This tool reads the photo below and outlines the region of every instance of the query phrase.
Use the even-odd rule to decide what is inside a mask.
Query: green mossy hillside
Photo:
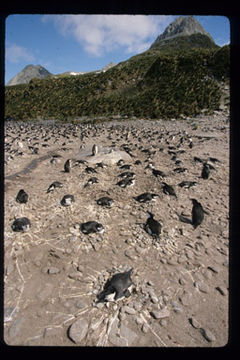
[[[230,55],[228,46],[221,48],[194,48],[184,51],[184,49],[163,51],[154,48],[133,57],[113,67],[107,71],[98,74],[94,73],[88,73],[83,75],[54,78],[38,79],[32,79],[29,84],[6,87],[5,96],[5,118],[12,117],[18,120],[27,120],[39,118],[46,119],[59,119],[65,120],[83,116],[92,117],[119,115],[153,118],[176,118],[182,115],[193,116],[197,114],[203,109],[214,110],[219,108],[221,95],[221,89],[218,82],[229,79]]]

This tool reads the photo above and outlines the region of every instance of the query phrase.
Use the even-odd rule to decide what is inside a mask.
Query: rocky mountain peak
[[[47,77],[52,75],[51,73],[42,66],[40,65],[33,65],[32,64],[25,66],[24,69],[14,76],[7,84],[9,86],[21,84],[25,84],[29,83],[32,78],[36,78],[43,79]]]
[[[154,43],[153,43],[151,47],[158,46],[165,43],[165,42],[176,38],[177,37],[188,36],[196,34],[201,34],[207,36],[212,42],[213,40],[211,36],[208,32],[205,31],[205,30],[199,22],[191,15],[192,16],[180,16],[173,21],[165,30],[161,35],[160,34]]]

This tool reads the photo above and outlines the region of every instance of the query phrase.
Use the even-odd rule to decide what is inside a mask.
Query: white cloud
[[[17,63],[21,61],[24,61],[31,62],[35,60],[35,57],[25,48],[16,44],[11,44],[6,47],[6,60],[12,63]]]
[[[167,25],[173,20],[173,16],[133,15],[45,15],[42,19],[43,22],[49,21],[53,21],[58,31],[63,35],[67,37],[72,37],[89,53],[96,56],[99,56],[114,50],[120,49],[126,53],[137,53],[148,49],[151,44],[159,34],[163,32]]]

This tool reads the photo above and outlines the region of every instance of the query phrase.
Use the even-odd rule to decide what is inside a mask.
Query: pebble
[[[84,319],[79,319],[75,321],[72,325],[70,325],[68,334],[70,339],[75,343],[79,343],[83,340],[87,333],[88,327],[88,322],[83,318]]]
[[[141,325],[143,324],[143,319],[139,317],[135,317],[137,318],[135,320],[136,324]]]
[[[48,268],[48,272],[47,270],[48,274],[56,274],[60,272],[60,269],[56,267],[52,267]]]
[[[129,315],[134,315],[136,314],[136,310],[132,307],[126,305],[121,308],[123,310],[120,310],[124,313],[131,314]]]
[[[85,308],[87,306],[86,303],[82,302],[82,300],[78,300],[75,305],[77,305],[75,306],[79,309]]]
[[[195,281],[194,284],[195,287],[199,290],[204,293],[208,293],[209,292],[209,288],[204,282],[200,281]]]
[[[171,301],[171,304],[173,308],[173,311],[176,313],[182,313],[183,311],[182,307],[176,302],[175,301]]]
[[[8,334],[11,339],[14,338],[19,335],[23,328],[24,324],[24,318],[22,317],[20,317],[16,319],[11,325],[8,331]]]
[[[153,318],[157,319],[166,318],[164,317],[168,317],[170,316],[170,312],[166,307],[161,310],[153,310],[149,313],[151,314]]]
[[[159,324],[162,326],[166,326],[167,325],[167,321],[164,317],[163,319],[160,319]]]
[[[148,325],[144,323],[145,324],[143,324],[141,329],[143,333],[147,333],[148,331]]]
[[[208,269],[215,273],[219,273],[220,269],[218,266],[214,265],[215,266],[208,266]]]
[[[221,286],[222,287],[217,286],[219,287],[215,287],[217,288],[215,289],[219,291],[221,295],[226,296],[228,292],[229,291],[225,288]]]
[[[203,337],[209,342],[214,342],[216,339],[212,332],[208,329],[205,329],[201,328],[200,331]]]
[[[133,308],[137,311],[140,311],[142,307],[142,304],[139,302],[135,301],[133,304]]]
[[[197,320],[193,317],[192,317],[188,319],[190,320],[189,321],[192,326],[197,329],[201,327],[201,326]]]

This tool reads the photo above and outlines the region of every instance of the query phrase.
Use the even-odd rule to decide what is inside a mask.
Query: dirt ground
[[[175,121],[151,120],[117,121],[96,125],[5,123],[4,273],[4,341],[10,345],[43,346],[105,346],[154,347],[222,347],[228,342],[229,210],[229,113],[216,112],[211,116],[203,116]],[[70,173],[63,172],[65,160],[73,158],[81,149],[94,143],[106,147],[130,151],[130,170],[122,170],[117,164],[100,167],[90,164],[98,172],[93,174],[85,172],[86,164],[72,162]],[[133,267],[131,296],[115,302],[97,303],[96,298],[107,280],[115,273],[124,271]],[[196,198],[207,212],[201,225],[195,229],[190,222],[180,222],[179,215],[191,220],[192,203],[190,198]],[[147,211],[151,211],[162,226],[160,238],[157,242],[143,229],[147,219]],[[80,231],[79,224],[92,220],[99,221],[105,228],[104,234],[85,235]],[[194,161],[194,156],[206,160],[210,157],[217,158],[220,162],[211,162],[213,168],[208,179],[201,179],[202,163]],[[14,232],[11,227],[14,218],[25,216],[31,221],[31,228],[25,232]],[[118,187],[119,173],[132,170],[136,175],[134,185],[126,188]],[[133,198],[145,192],[159,193],[157,201],[141,204]],[[110,196],[114,202],[112,208],[102,208],[95,201],[102,196]],[[16,195],[20,189],[24,189],[30,197],[26,204],[16,203]],[[178,198],[163,193],[161,181],[174,186]],[[65,194],[74,194],[75,201],[68,208],[59,204]],[[63,187],[47,193],[48,186],[55,181],[63,182]],[[188,189],[177,185],[185,180],[196,181],[197,185]],[[165,178],[154,177],[150,165],[166,174]],[[83,187],[91,176],[97,177],[99,182]],[[184,172],[172,171],[178,167],[187,168]],[[175,165],[174,152],[180,163]]]

